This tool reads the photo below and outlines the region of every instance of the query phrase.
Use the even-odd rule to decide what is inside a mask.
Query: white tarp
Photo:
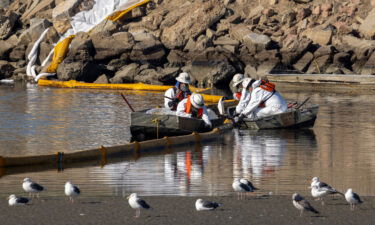
[[[87,32],[89,31],[114,12],[124,10],[130,7],[143,1],[144,0],[95,0],[95,4],[92,9],[85,11],[81,11],[71,18],[71,24],[72,28],[68,30],[65,34],[61,36],[59,41],[61,41],[68,37],[68,36],[73,35],[79,32]],[[29,61],[27,68],[27,75],[33,77],[36,81],[43,76],[54,75],[50,73],[44,73],[37,76],[35,72],[34,66],[38,53],[37,49],[38,49],[40,42],[39,40],[34,44],[33,50],[34,49],[28,57]],[[49,59],[52,55],[52,51],[43,62],[44,65]],[[46,32],[45,30],[39,39],[41,40],[43,39]]]

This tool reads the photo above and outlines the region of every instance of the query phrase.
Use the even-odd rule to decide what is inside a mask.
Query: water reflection
[[[348,95],[329,93],[284,91],[284,96],[288,99],[301,101],[309,95],[311,103],[320,105],[320,109],[314,130],[292,130],[260,131],[234,130],[220,136],[216,142],[206,143],[201,146],[187,145],[180,148],[167,149],[160,155],[142,155],[131,160],[119,158],[102,167],[99,162],[89,162],[78,168],[68,168],[61,172],[54,169],[36,168],[11,169],[1,170],[0,195],[6,195],[10,192],[23,193],[19,183],[25,177],[30,177],[37,182],[44,184],[48,190],[44,195],[61,195],[63,184],[70,179],[84,190],[84,195],[125,195],[131,192],[137,192],[143,195],[227,195],[232,193],[231,183],[235,177],[245,177],[250,179],[265,192],[272,192],[276,194],[289,194],[297,191],[303,194],[309,194],[307,187],[312,176],[317,176],[342,191],[350,187],[362,195],[375,195],[373,184],[375,180],[375,118],[372,114],[375,104],[375,98],[371,95]],[[26,89],[16,86],[0,88],[0,155],[12,155],[69,151],[107,145],[123,144],[129,137],[129,111],[117,91],[56,89],[32,86]],[[127,97],[136,109],[159,105],[162,99],[162,93],[157,93],[144,95],[127,93]]]

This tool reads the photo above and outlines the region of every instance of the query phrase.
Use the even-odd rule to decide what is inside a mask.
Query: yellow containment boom
[[[100,84],[80,82],[74,80],[66,81],[57,81],[41,79],[37,82],[39,86],[45,86],[63,88],[71,88],[94,89],[100,89],[123,90],[131,90],[150,91],[154,91],[163,92],[167,90],[173,86],[157,85],[153,85],[141,83],[113,84]],[[205,102],[215,103],[219,101],[222,96],[202,94]],[[190,87],[191,91],[196,92],[201,92],[207,90],[207,89],[200,88]]]

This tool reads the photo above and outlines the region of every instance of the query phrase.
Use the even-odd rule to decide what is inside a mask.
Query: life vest
[[[189,95],[187,99],[185,111],[185,113],[190,114],[192,114],[192,106],[193,108],[191,101],[191,95]],[[203,114],[203,108],[200,108],[198,109],[197,118],[201,119],[199,118],[202,118]]]
[[[275,84],[268,81],[262,80],[260,85],[259,87],[264,90],[271,92],[275,91]]]
[[[188,96],[192,93],[189,91],[185,93],[174,86],[173,89],[175,95],[175,99],[176,98],[180,101],[178,102],[182,101],[185,97],[186,96]],[[177,109],[177,105],[179,104],[175,104],[172,108],[171,110],[174,111]]]
[[[240,101],[242,93],[240,92],[236,92],[235,95],[238,101],[239,99]]]
[[[261,83],[260,88],[269,92],[272,92],[271,96],[270,96],[266,99],[260,103],[258,107],[263,108],[267,106],[265,104],[267,100],[271,98],[276,91],[275,88],[275,84],[271,83],[272,82],[262,80]]]

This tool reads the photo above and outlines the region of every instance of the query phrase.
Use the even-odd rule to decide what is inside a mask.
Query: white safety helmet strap
[[[190,98],[191,98],[191,103],[195,108],[199,108],[198,109],[203,107],[204,105],[204,100],[202,96],[203,95],[193,93]]]

